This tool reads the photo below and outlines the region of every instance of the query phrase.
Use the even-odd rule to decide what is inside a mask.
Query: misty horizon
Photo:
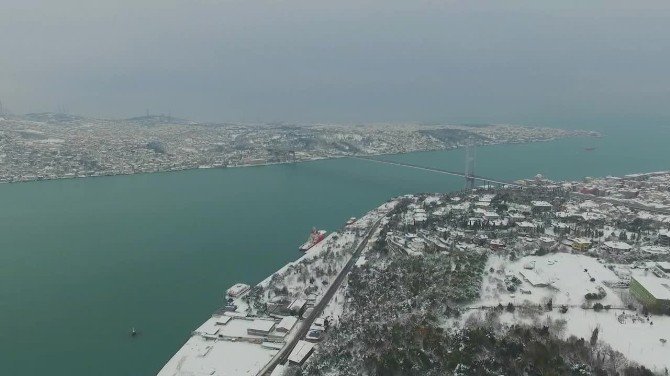
[[[446,123],[506,123],[557,126],[618,121],[665,123],[670,119],[670,86],[668,45],[670,5],[661,1],[584,4],[578,2],[520,3],[513,9],[497,4],[421,1],[411,3],[375,0],[326,4],[298,1],[248,3],[239,1],[122,1],[115,4],[80,4],[70,0],[52,4],[48,2],[8,0],[0,16],[3,56],[0,60],[0,102],[12,113],[65,112],[89,117],[118,119],[158,113],[201,122],[323,122],[346,123],[385,122]]]

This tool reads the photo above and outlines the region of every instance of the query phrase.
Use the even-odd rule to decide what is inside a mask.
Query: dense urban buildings
[[[328,124],[306,125],[280,124],[212,124],[198,123],[165,116],[148,116],[123,120],[94,119],[62,114],[43,113],[20,116],[0,116],[0,182],[9,182],[94,176],[128,174],[201,168],[215,168],[300,161],[355,155],[368,155],[402,153],[414,151],[446,149],[471,144],[477,145],[542,141],[565,137],[596,134],[588,132],[503,125],[469,126],[390,124],[344,125]]]

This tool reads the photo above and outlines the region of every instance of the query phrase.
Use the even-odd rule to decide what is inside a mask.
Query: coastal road
[[[333,283],[331,284],[321,300],[315,305],[312,312],[306,319],[299,322],[296,334],[292,338],[280,351],[256,376],[268,376],[275,367],[279,364],[284,364],[298,342],[305,337],[314,320],[319,317],[324,309],[333,297],[367,245],[369,240],[379,227],[381,220],[386,216],[383,216],[375,222],[356,248],[350,259],[338,275]]]

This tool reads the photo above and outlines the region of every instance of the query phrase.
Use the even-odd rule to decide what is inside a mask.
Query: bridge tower
[[[466,190],[474,189],[475,185],[475,153],[476,153],[474,144],[470,144],[466,146],[465,169],[465,186]]]

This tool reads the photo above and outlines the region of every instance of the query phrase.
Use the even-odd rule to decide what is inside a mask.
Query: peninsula
[[[351,220],[303,255],[254,286],[239,283],[227,291],[221,308],[200,326],[158,375],[370,375],[519,374],[528,373],[652,375],[669,372],[670,348],[667,344],[670,318],[670,171],[557,182],[538,176],[504,187],[481,186],[463,192],[404,195],[390,200],[356,221]]]

